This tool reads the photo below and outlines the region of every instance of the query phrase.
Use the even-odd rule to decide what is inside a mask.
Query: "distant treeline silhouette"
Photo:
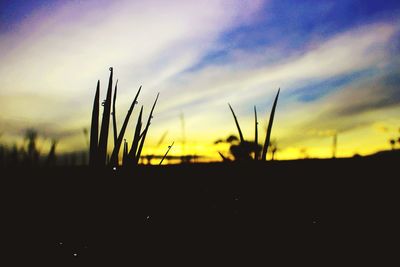
[[[56,149],[57,147],[58,141],[54,139],[51,140],[49,151],[42,151],[38,144],[39,134],[37,130],[33,128],[29,128],[25,130],[22,144],[19,147],[16,143],[10,146],[4,144],[0,144],[0,167],[40,167],[69,166],[80,166],[88,164],[88,160],[87,151],[78,151],[65,153],[57,153]]]
[[[395,138],[393,138],[389,139],[389,143],[391,147],[391,148],[393,151],[396,147],[396,143],[398,143],[400,147],[400,134],[397,139]],[[399,134],[400,132],[400,127],[399,129]]]
[[[38,133],[34,128],[30,128],[25,131],[23,143],[20,147],[16,143],[10,147],[0,143],[0,163],[2,167],[11,166],[51,166],[55,166],[57,161],[56,152],[57,141],[53,139],[51,142],[50,150],[43,155],[38,147]]]

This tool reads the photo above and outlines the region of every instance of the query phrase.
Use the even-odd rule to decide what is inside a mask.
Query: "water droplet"
[[[77,253],[73,253],[73,255],[75,258],[78,254]]]
[[[113,169],[115,172],[117,168],[115,167],[113,167]]]

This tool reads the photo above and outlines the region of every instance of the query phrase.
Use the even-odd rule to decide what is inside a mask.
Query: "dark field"
[[[231,265],[252,266],[283,265],[310,266],[357,266],[362,263],[370,263],[379,267],[386,261],[392,261],[398,256],[399,200],[399,157],[385,158],[365,158],[326,160],[307,160],[253,164],[222,163],[167,166],[145,166],[132,171],[118,170],[92,171],[86,168],[20,169],[3,170],[1,185],[2,254],[9,257],[16,267],[21,262],[31,263],[23,266],[41,266],[49,264],[53,266],[96,266],[100,264],[110,266],[172,266],[177,265],[226,266]]]

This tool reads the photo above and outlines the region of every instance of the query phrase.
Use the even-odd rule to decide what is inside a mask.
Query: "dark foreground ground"
[[[400,242],[399,235],[399,157],[386,158],[368,158],[333,160],[312,160],[281,162],[254,165],[236,164],[221,164],[187,165],[163,167],[146,167],[130,171],[119,170],[115,171],[106,170],[94,172],[86,168],[14,169],[3,170],[1,180],[1,266],[174,266],[178,265],[189,266],[360,266],[367,263],[377,266],[397,266]]]

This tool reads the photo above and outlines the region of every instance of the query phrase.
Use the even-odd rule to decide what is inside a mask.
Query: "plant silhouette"
[[[103,109],[103,113],[99,137],[99,110],[100,108],[99,101],[100,81],[97,82],[96,92],[93,104],[90,135],[89,165],[93,167],[102,167],[109,166],[114,167],[119,165],[119,152],[123,141],[124,141],[123,154],[123,158],[122,162],[124,166],[132,167],[138,164],[144,144],[151,122],[156,104],[160,94],[158,93],[151,110],[146,124],[144,129],[141,133],[142,125],[143,106],[142,105],[136,125],[135,131],[130,150],[128,150],[128,142],[124,138],[125,132],[134,108],[138,103],[138,99],[142,86],[140,86],[133,101],[130,106],[126,115],[119,133],[117,129],[116,114],[117,85],[118,81],[116,82],[113,97],[111,100],[113,83],[113,68],[110,66],[110,74],[106,98],[102,103]],[[110,116],[112,116],[113,132],[114,146],[111,155],[107,153],[108,137],[109,130]]]
[[[252,160],[259,160],[259,156],[261,150],[258,144],[258,126],[257,111],[254,105],[255,129],[255,134],[254,141],[247,141],[245,140],[237,117],[231,105],[228,102],[228,105],[233,116],[238,133],[239,137],[239,144],[232,144],[230,148],[230,153],[234,156],[235,160],[243,161]],[[261,160],[266,161],[266,156],[268,152],[268,148],[270,147],[270,141],[273,123],[275,112],[280,91],[279,88],[274,100],[272,108],[270,114],[268,126],[264,144],[262,148]],[[227,159],[219,152],[220,156],[225,160]],[[226,140],[229,144],[235,140]],[[220,142],[222,140],[217,140],[216,143]]]

